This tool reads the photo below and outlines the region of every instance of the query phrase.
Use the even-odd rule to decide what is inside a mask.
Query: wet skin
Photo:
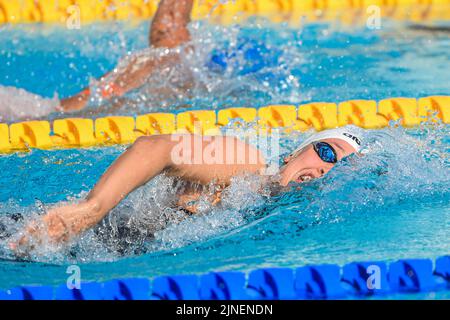
[[[290,155],[284,159],[285,165],[281,168],[280,173],[281,178],[279,182],[282,186],[286,186],[291,182],[295,182],[300,183],[321,177],[330,171],[334,166],[334,164],[322,161],[315,151],[312,145],[309,145],[295,154]],[[339,139],[326,139],[321,140],[330,144],[336,152],[338,161],[339,161],[355,152],[355,150],[351,145],[344,141]]]
[[[45,239],[55,243],[67,241],[95,226],[119,203],[130,193],[150,180],[163,172],[183,180],[205,185],[212,183],[225,187],[230,184],[231,179],[236,176],[248,174],[265,174],[266,163],[261,153],[254,147],[233,137],[217,136],[213,137],[189,135],[159,135],[139,138],[135,143],[116,160],[100,179],[86,199],[78,203],[57,207],[51,210],[38,221],[31,223],[25,230],[24,234],[17,243],[11,243],[11,248],[24,255]],[[286,186],[291,182],[302,182],[321,177],[332,169],[334,165],[321,160],[311,145],[310,145],[284,159],[285,164],[281,169],[278,176],[281,186]],[[197,152],[203,153],[215,146],[226,155],[229,142],[233,145],[234,152],[230,162],[224,163],[212,163],[207,161],[195,162],[195,156]],[[336,150],[338,161],[356,151],[349,144],[339,139],[324,139]],[[176,137],[182,137],[192,142],[186,151],[189,156],[186,161],[179,163],[174,160],[174,151],[180,144]],[[238,155],[244,155],[244,162],[240,161]],[[220,194],[213,202],[217,204],[220,200]],[[256,162],[253,162],[255,154],[259,155]],[[194,200],[188,196],[187,201]],[[187,208],[191,211],[196,208]]]

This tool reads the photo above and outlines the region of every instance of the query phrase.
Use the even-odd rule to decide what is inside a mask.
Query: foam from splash
[[[20,88],[1,86],[0,84],[0,122],[23,120],[28,120],[34,118],[44,117],[57,110],[60,104],[60,102],[56,94],[52,99],[45,98]]]

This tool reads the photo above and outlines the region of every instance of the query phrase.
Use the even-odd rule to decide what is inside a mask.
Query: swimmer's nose
[[[330,168],[321,167],[323,168],[318,168],[316,171],[317,176],[318,174],[317,178],[318,178],[323,176],[330,171]]]

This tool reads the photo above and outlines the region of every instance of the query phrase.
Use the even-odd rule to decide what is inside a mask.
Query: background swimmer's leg
[[[162,0],[159,5],[151,26],[149,41],[150,46],[159,47],[173,48],[189,41],[190,39],[190,34],[187,26],[191,20],[191,12],[193,5],[193,0]]]

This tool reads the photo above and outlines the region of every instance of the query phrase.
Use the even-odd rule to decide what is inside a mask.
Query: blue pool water
[[[90,231],[75,243],[61,248],[44,247],[32,257],[34,262],[15,261],[8,249],[8,239],[0,236],[0,288],[29,284],[60,284],[66,281],[66,267],[75,263],[81,266],[83,280],[101,281],[119,277],[152,277],[163,274],[202,273],[215,270],[249,270],[261,267],[293,267],[313,263],[345,263],[357,260],[393,260],[401,258],[432,258],[450,253],[449,169],[450,133],[448,126],[429,123],[415,130],[395,127],[365,132],[365,156],[351,158],[340,164],[325,177],[274,197],[253,191],[262,182],[256,177],[237,178],[226,191],[222,204],[214,209],[204,204],[201,215],[185,220],[177,219],[180,214],[170,207],[177,189],[172,179],[162,176],[132,194],[95,230]],[[404,25],[387,23],[380,31],[321,24],[307,25],[301,30],[256,21],[243,27],[215,27],[202,23],[192,25],[196,52],[183,63],[192,73],[193,86],[185,93],[160,94],[151,90],[165,84],[175,91],[170,80],[154,77],[146,86],[126,96],[124,105],[114,109],[106,102],[92,102],[88,110],[76,115],[133,114],[165,110],[176,112],[190,108],[213,109],[234,106],[259,106],[274,103],[300,103],[310,101],[338,101],[357,98],[381,99],[392,96],[418,97],[435,94],[449,94],[449,39],[446,33],[427,33],[410,30]],[[57,93],[61,98],[75,93],[86,85],[91,77],[97,77],[115,66],[118,60],[128,52],[145,48],[148,24],[131,27],[118,24],[86,26],[78,32],[39,26],[1,27],[0,32],[0,85],[19,87],[48,98]],[[14,233],[24,224],[10,219],[11,214],[20,213],[29,219],[61,201],[72,202],[81,199],[124,147],[58,151],[34,150],[29,154],[0,155],[0,221],[5,227],[2,234]],[[282,152],[288,153],[304,138],[304,134],[282,134]],[[225,69],[218,70],[210,67],[211,56],[219,54],[229,55]],[[240,53],[258,48],[263,64],[257,65]],[[121,238],[117,235],[124,226],[128,226],[128,236]],[[144,240],[150,231],[155,234],[152,241]],[[177,221],[166,224],[164,217],[170,217]],[[48,118],[61,117],[56,112]],[[239,52],[231,58],[229,52]]]
[[[110,114],[131,115],[164,110],[179,111],[195,108],[204,109],[246,106],[256,107],[273,103],[301,103],[311,101],[340,101],[348,99],[381,99],[394,96],[419,96],[439,94],[448,94],[450,76],[448,70],[450,40],[446,32],[424,32],[408,29],[407,25],[384,21],[382,30],[369,30],[363,27],[345,27],[334,24],[309,24],[298,30],[258,20],[244,27],[231,27],[211,26],[205,22],[192,24],[194,53],[183,58],[183,67],[192,72],[192,87],[184,93],[177,88],[181,71],[162,76],[158,73],[148,81],[149,85],[126,96],[126,103],[110,108],[106,102],[93,101],[89,110],[74,115],[97,116]],[[114,68],[119,60],[129,54],[151,56],[160,53],[143,51],[148,45],[148,22],[134,27],[121,24],[108,24],[85,26],[80,30],[57,29],[47,26],[0,27],[0,85],[19,87],[51,99],[56,93],[61,98],[75,94],[88,85],[90,80],[101,76]],[[227,57],[227,67],[222,73],[211,67],[211,61],[218,55]],[[252,50],[262,63],[245,58]],[[11,117],[4,116],[4,121],[12,121]],[[34,115],[33,111],[28,111],[25,116]],[[62,115],[51,114],[51,119]]]

